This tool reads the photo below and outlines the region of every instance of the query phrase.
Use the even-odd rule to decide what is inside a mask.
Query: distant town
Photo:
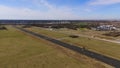
[[[31,25],[38,26],[49,28],[51,27],[52,28],[67,28],[76,29],[80,27],[82,28],[86,27],[84,28],[89,28],[89,29],[101,31],[101,30],[104,31],[115,30],[119,30],[120,26],[120,21],[116,20],[110,21],[112,20],[0,20],[0,25],[26,25],[31,26],[29,25],[33,26]]]

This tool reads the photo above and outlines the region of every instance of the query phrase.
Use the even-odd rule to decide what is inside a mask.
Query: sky
[[[100,19],[105,20],[119,20],[120,18],[120,0],[0,0],[0,19],[24,19],[41,20],[72,20],[102,20]]]

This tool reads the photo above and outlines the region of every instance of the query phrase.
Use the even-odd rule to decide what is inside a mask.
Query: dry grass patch
[[[26,35],[21,32],[15,31],[17,30],[13,28],[9,26],[8,27],[7,26],[8,30],[9,31],[0,31],[0,68],[57,68],[55,67],[60,68],[99,68],[95,65],[99,63],[97,62],[95,62],[93,61],[95,60],[88,59],[84,59],[85,60],[89,60],[90,61],[91,61],[95,63],[91,64],[91,62],[88,62],[84,61],[83,62],[83,58],[81,56],[82,61],[78,60],[74,59],[74,58],[67,55],[67,53],[64,53],[60,50],[62,49],[57,49],[57,47],[53,47],[56,45],[51,43],[50,43],[44,40],[40,40],[39,38],[39,40]],[[101,63],[99,67],[103,68],[104,67]]]

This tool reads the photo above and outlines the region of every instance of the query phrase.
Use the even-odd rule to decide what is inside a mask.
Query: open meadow
[[[0,30],[0,68],[107,68],[107,67],[109,68],[108,65],[103,64],[85,56],[81,55],[80,60],[78,60],[74,58],[69,55],[68,55],[62,51],[60,51],[62,50],[53,46],[56,44],[53,44],[44,40],[31,37],[28,34],[28,36],[25,34],[21,32],[10,26],[7,26],[7,29],[9,30]]]
[[[62,33],[58,31],[50,30],[42,28],[37,27],[33,27],[31,28],[27,28],[27,29],[41,34],[46,35],[50,37],[52,37],[62,41],[77,45],[81,47],[85,47],[87,49],[98,53],[103,54],[110,57],[117,59],[120,59],[120,54],[119,56],[120,52],[120,44],[113,43],[99,40],[88,38],[80,36],[79,38],[72,38],[68,36],[70,36],[70,32],[69,34],[65,33]],[[73,34],[72,31],[71,34]]]

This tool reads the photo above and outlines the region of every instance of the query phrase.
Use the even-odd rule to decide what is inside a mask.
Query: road
[[[97,60],[105,63],[115,67],[116,68],[120,68],[120,60],[115,59],[110,57],[104,56],[106,55],[99,54],[95,52],[82,48],[79,47],[75,45],[72,45],[68,43],[63,42],[59,40],[54,39],[40,34],[35,33],[31,31],[21,28],[15,27],[16,28],[28,34],[31,34],[33,36],[44,39],[51,42],[59,45],[60,46],[62,46],[69,49],[79,53],[82,54],[83,54],[89,57],[93,58]]]
[[[119,43],[120,45],[120,41],[113,40],[103,39],[97,37],[84,35],[78,34],[74,34],[82,37],[85,37],[90,38],[103,41],[115,43]]]

